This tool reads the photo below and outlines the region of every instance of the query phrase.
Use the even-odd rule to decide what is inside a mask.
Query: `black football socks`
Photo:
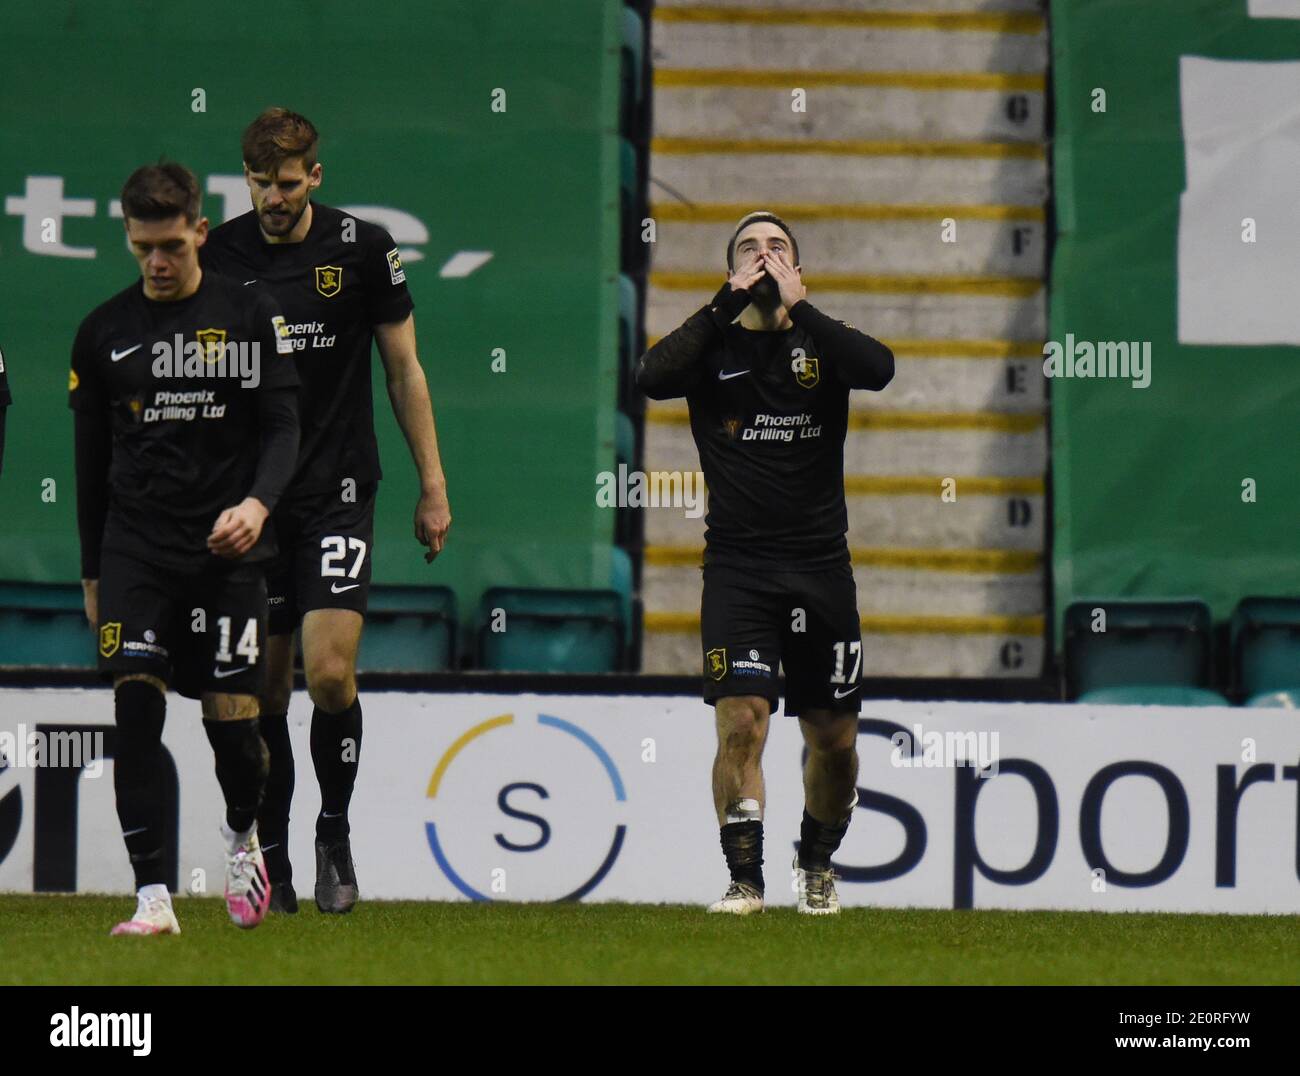
[[[247,833],[256,822],[269,768],[268,751],[260,734],[258,718],[216,721],[204,720],[204,728],[214,752],[217,778],[224,795],[227,809],[226,823],[234,833]]]
[[[732,881],[746,883],[762,893],[765,887],[762,870],[763,830],[760,807],[756,800],[747,799],[728,805],[725,814],[726,821],[720,830],[720,839]]]
[[[159,794],[158,770],[161,763],[161,738],[165,714],[165,697],[154,685],[140,680],[128,680],[116,687],[114,693],[117,744],[114,754],[114,784],[117,812],[138,889],[151,885],[165,885],[167,881],[164,854],[163,814]]]
[[[348,811],[358,770],[362,736],[362,712],[359,698],[354,698],[352,704],[340,713],[332,714],[314,707],[310,733],[311,753],[321,792],[321,810],[316,823],[317,838],[326,841],[340,840],[350,834]]]
[[[852,808],[837,826],[829,826],[812,817],[805,808],[802,820],[798,859],[799,867],[805,870],[823,872],[829,870],[831,858],[838,849],[846,833],[852,817]]]
[[[262,803],[258,816],[258,832],[269,880],[274,884],[291,881],[292,873],[288,852],[288,840],[291,803],[295,787],[294,757],[287,722],[287,713],[259,717],[260,731],[269,751],[270,765]]]

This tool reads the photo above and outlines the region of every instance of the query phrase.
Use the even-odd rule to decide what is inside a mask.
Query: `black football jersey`
[[[848,560],[847,521],[843,479],[843,447],[847,429],[849,388],[835,377],[826,377],[813,339],[797,326],[784,331],[753,331],[734,324],[727,329],[722,346],[706,356],[696,384],[687,394],[691,426],[709,493],[706,538],[709,559],[814,568]]]
[[[85,317],[74,340],[68,398],[73,410],[108,412],[112,437],[108,510],[101,547],[177,568],[199,568],[210,559],[206,539],[221,511],[242,501],[251,489],[259,462],[259,393],[298,386],[298,380],[283,317],[269,293],[205,271],[196,292],[184,300],[165,302],[147,299],[138,280]],[[270,529],[265,527],[257,545],[242,559],[251,563],[275,551]]]
[[[313,203],[311,228],[300,243],[266,243],[253,210],[214,229],[200,252],[204,265],[244,281],[256,281],[274,295],[284,314],[296,349],[295,356],[302,387],[300,399],[301,436],[298,469],[285,497],[338,490],[344,478],[360,485],[380,479],[381,472],[373,420],[371,357],[374,325],[403,321],[413,309],[396,243],[384,228],[333,208]]]
[[[638,383],[655,400],[686,396],[690,421],[708,491],[705,562],[793,570],[813,570],[849,562],[843,467],[851,388],[881,389],[893,378],[894,360],[889,348],[851,326],[828,317],[804,301],[790,310],[791,326],[777,331],[750,330],[732,321],[749,304],[748,292],[733,292],[725,285],[712,302],[651,348],[638,365]]]

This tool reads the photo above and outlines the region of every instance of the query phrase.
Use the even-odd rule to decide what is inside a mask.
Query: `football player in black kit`
[[[138,890],[136,915],[112,929],[115,935],[179,934],[168,890],[158,778],[167,686],[199,699],[227,809],[223,831],[227,844],[226,901],[231,920],[245,929],[260,923],[270,900],[255,820],[269,765],[257,721],[266,647],[266,592],[263,564],[274,551],[272,536],[263,526],[291,475],[298,442],[297,377],[283,318],[269,294],[201,270],[197,253],[207,234],[197,178],[180,164],[163,163],[140,168],[128,179],[121,196],[127,238],[143,277],[86,316],[74,341],[68,394],[75,419],[77,502],[86,613],[97,634],[100,670],[112,678],[117,732],[114,779],[117,809]]]
[[[272,911],[297,911],[287,843],[295,771],[286,718],[292,689],[293,631],[300,625],[307,689],[314,707],[310,733],[311,753],[322,796],[316,823],[316,904],[324,912],[350,912],[358,897],[348,815],[362,743],[362,712],[356,689],[355,668],[371,576],[375,496],[381,475],[373,423],[370,347],[377,341],[394,413],[410,447],[421,485],[413,528],[430,561],[441,549],[451,520],[426,379],[417,355],[411,299],[396,244],[384,228],[311,200],[322,179],[317,130],[306,118],[282,108],[270,108],[245,130],[241,148],[253,210],[215,229],[203,251],[204,264],[269,290],[281,305],[295,340],[300,379],[302,440],[295,476],[273,519],[281,553],[268,572],[271,641],[261,728],[271,754],[271,771],[259,822],[272,888]]]
[[[744,915],[763,910],[762,823],[765,796],[761,760],[771,712],[777,706],[776,671],[783,664],[786,677],[785,713],[797,717],[809,752],[804,771],[805,807],[794,868],[800,913],[834,914],[840,911],[830,862],[846,831],[856,802],[856,743],[861,664],[860,621],[846,535],[843,459],[850,389],[882,390],[894,376],[893,354],[885,345],[814,308],[805,297],[797,245],[787,225],[773,213],[757,212],[742,218],[727,248],[728,280],[710,303],[650,349],[638,365],[637,384],[654,400],[685,396],[709,494],[701,619],[705,701],[715,706],[718,748],[713,769],[713,797],[732,884],[708,911]]]

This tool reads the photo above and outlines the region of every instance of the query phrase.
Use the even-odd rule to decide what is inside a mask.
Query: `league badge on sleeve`
[[[404,269],[402,265],[398,248],[394,248],[386,253],[386,256],[390,270],[391,283],[395,286],[404,282],[405,278]]]

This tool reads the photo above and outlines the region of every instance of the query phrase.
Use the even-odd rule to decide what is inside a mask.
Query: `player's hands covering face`
[[[799,270],[790,265],[784,252],[763,251],[760,255],[760,265],[777,282],[782,306],[788,310],[801,300],[806,298],[807,290],[801,279]]]

